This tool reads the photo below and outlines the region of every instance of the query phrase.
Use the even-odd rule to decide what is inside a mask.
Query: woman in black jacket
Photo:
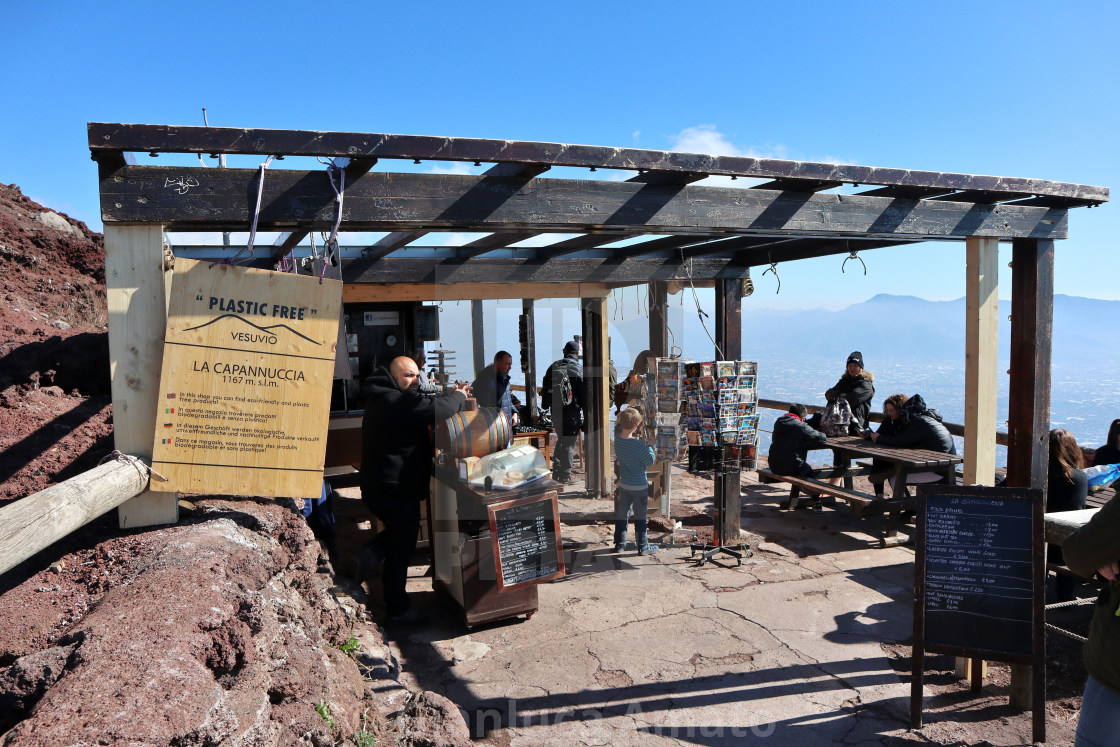
[[[1103,445],[1097,448],[1092,461],[1092,466],[1106,465],[1120,463],[1120,419],[1115,419],[1111,424],[1108,435],[1107,442]]]
[[[1046,505],[1046,512],[1059,512],[1085,509],[1088,487],[1087,477],[1081,468],[1083,463],[1081,450],[1072,434],[1064,429],[1053,429],[1049,435],[1049,460]],[[1056,577],[1056,597],[1059,602],[1073,600],[1077,582],[1077,578],[1059,573]],[[1060,545],[1049,545],[1049,562],[1061,564],[1063,560]]]
[[[875,391],[873,385],[874,375],[863,368],[864,364],[861,351],[853,351],[848,357],[844,374],[836,384],[825,392],[825,397],[830,400],[843,396],[848,402],[852,411],[852,419],[849,425],[849,435],[860,435],[867,427],[872,399]]]

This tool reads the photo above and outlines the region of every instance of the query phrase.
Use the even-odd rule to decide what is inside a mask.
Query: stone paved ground
[[[420,607],[436,616],[436,626],[395,641],[407,684],[445,694],[464,710],[475,739],[489,745],[791,744],[1015,744],[1029,742],[1029,714],[1018,714],[1006,707],[1006,687],[989,685],[983,698],[973,698],[950,677],[927,674],[927,727],[909,732],[909,646],[912,622],[913,551],[906,547],[881,548],[869,532],[876,520],[857,520],[845,510],[778,512],[779,490],[767,487],[745,495],[743,525],[756,552],[740,566],[694,565],[687,546],[666,547],[652,556],[609,553],[611,524],[604,519],[611,503],[567,496],[560,502],[568,576],[539,586],[539,610],[531,620],[507,621],[466,631],[440,608],[423,567],[414,567],[411,584]],[[1049,744],[1065,744],[1073,736],[1071,723],[1051,723]]]

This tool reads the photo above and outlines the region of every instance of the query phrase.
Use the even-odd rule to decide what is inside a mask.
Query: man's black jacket
[[[363,491],[372,490],[378,485],[398,485],[402,491],[419,498],[427,494],[433,467],[433,448],[430,429],[463,409],[466,398],[462,391],[434,396],[401,390],[386,368],[381,367],[365,381],[364,388],[367,393],[362,432],[361,486]]]
[[[826,434],[814,429],[792,414],[788,413],[776,419],[773,429],[772,441],[768,456],[769,469],[777,474],[798,476],[806,463],[807,450],[812,445],[824,445],[827,441]]]

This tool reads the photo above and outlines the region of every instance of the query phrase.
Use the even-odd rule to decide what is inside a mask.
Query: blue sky
[[[201,106],[208,107],[211,125],[336,130],[535,140],[740,154],[1048,179],[1114,187],[1120,182],[1118,150],[1120,5],[1114,3],[944,2],[673,3],[648,1],[637,3],[122,3],[8,3],[0,29],[5,61],[0,78],[6,108],[0,119],[0,182],[16,184],[41,203],[100,228],[95,165],[88,159],[86,121],[201,125]],[[868,275],[837,257],[780,265],[781,294],[771,276],[758,277],[750,305],[780,307],[845,306],[884,291],[946,300],[964,295],[964,244],[935,244],[867,252]],[[1057,292],[1120,300],[1113,250],[1120,223],[1114,202],[1100,208],[1071,211],[1070,239],[1057,244]],[[1001,277],[1001,297],[1009,295],[1009,276]],[[1004,273],[1010,248],[1000,252]]]

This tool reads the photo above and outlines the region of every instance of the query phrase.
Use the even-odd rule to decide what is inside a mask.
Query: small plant
[[[351,655],[360,649],[360,643],[355,636],[351,635],[349,639],[338,647],[344,654]]]
[[[371,733],[364,730],[356,732],[353,736],[353,740],[356,746],[357,747],[377,747],[377,741],[375,736]]]
[[[335,722],[330,713],[330,709],[328,705],[321,701],[315,706],[316,712],[320,715],[323,720],[327,722],[328,727],[333,730],[335,727]]]

